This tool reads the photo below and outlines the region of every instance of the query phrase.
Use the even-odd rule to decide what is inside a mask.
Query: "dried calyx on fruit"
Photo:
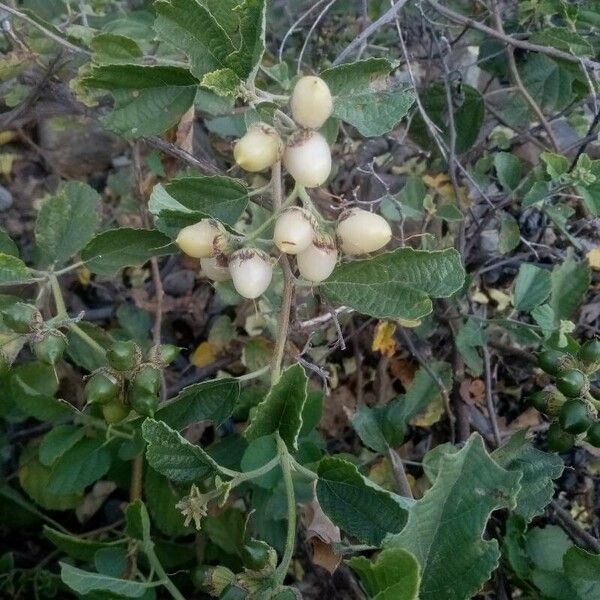
[[[296,132],[288,139],[283,156],[283,162],[286,169],[299,185],[310,188],[319,186],[327,180],[331,170],[331,151],[325,138],[319,132],[303,129]]]
[[[307,249],[297,255],[297,263],[300,274],[304,279],[313,282],[318,283],[328,278],[333,271],[337,263],[338,253],[335,241],[332,236],[324,233],[320,233],[315,236],[312,242]]]
[[[382,216],[357,208],[351,208],[340,215],[336,231],[341,251],[349,255],[358,255],[376,251],[382,248],[391,240],[392,232],[389,224]]]
[[[282,212],[277,219],[275,226],[273,240],[276,246],[283,252],[290,254],[297,254],[307,249],[312,242],[317,226],[316,221],[309,211],[299,207],[292,207]]]
[[[219,254],[213,257],[205,257],[200,259],[200,263],[202,274],[213,281],[220,282],[230,279],[231,277],[228,265],[228,260],[226,256],[222,254]]]
[[[229,269],[235,289],[242,296],[249,299],[253,299],[258,297],[266,291],[272,279],[272,266],[270,256],[261,250],[254,248],[243,248],[234,252],[229,259]]]
[[[26,303],[18,302],[6,308],[1,311],[3,323],[10,329],[16,333],[25,334],[41,327],[43,320],[40,311],[34,306]]]
[[[314,76],[304,76],[298,80],[295,86],[291,97],[290,104],[293,119],[299,125],[303,127],[315,129],[320,128],[331,114],[333,109],[333,99],[329,88],[326,82],[321,78]]]
[[[219,252],[222,252],[227,242],[227,234],[225,228],[217,220],[211,219],[204,219],[199,222],[181,229],[176,239],[176,242],[182,251],[189,256],[195,258],[204,258],[213,256]]]
[[[234,158],[237,164],[243,169],[250,172],[257,172],[262,171],[272,166],[281,156],[283,145],[282,141],[278,133],[274,128],[267,124],[262,122],[258,122],[249,126],[246,134],[237,141],[234,147]]]

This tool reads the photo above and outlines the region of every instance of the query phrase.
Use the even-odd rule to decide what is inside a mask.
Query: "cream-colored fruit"
[[[224,255],[220,254],[213,257],[200,258],[200,263],[202,274],[213,281],[218,282],[226,281],[231,278],[227,259]]]
[[[333,271],[337,263],[338,253],[335,242],[332,237],[326,234],[322,234],[315,237],[311,245],[296,257],[298,268],[301,276],[305,279],[312,282],[319,283],[323,281],[329,277]]]
[[[274,128],[265,123],[259,122],[251,125],[244,136],[237,141],[234,147],[234,158],[237,164],[243,169],[250,172],[257,172],[262,171],[272,166],[281,156],[283,145],[281,138]]]
[[[331,170],[331,152],[327,141],[320,133],[306,129],[298,131],[289,138],[283,156],[283,162],[286,169],[299,185],[310,188],[319,186],[327,180]]]
[[[299,79],[295,86],[291,97],[290,104],[292,115],[297,124],[303,127],[315,129],[319,129],[331,114],[333,109],[333,99],[329,88],[326,82],[321,78],[314,76],[306,76]]]
[[[341,214],[339,218],[336,233],[342,252],[349,255],[358,255],[376,251],[382,248],[391,240],[392,232],[389,224],[382,216],[357,208],[352,208]]]
[[[314,219],[308,211],[299,207],[291,207],[281,213],[276,222],[274,230],[274,243],[281,251],[290,254],[297,254],[307,249],[311,243],[313,239],[316,224]]]
[[[233,253],[229,259],[229,269],[234,286],[237,292],[242,296],[246,298],[253,299],[258,297],[264,293],[268,288],[272,278],[272,265],[269,255],[259,249],[251,248],[243,248]]]
[[[225,242],[226,232],[223,226],[217,221],[213,219],[204,219],[195,224],[182,228],[177,237],[176,242],[182,251],[189,256],[196,258],[206,258],[214,255],[221,244]]]

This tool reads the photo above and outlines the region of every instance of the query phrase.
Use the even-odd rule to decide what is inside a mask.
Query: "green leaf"
[[[282,439],[290,449],[297,449],[297,441],[299,432],[302,426],[302,412],[307,396],[307,387],[308,379],[303,367],[298,363],[284,370],[277,382],[273,385],[265,399],[257,406],[250,422],[244,433],[245,437],[251,441],[272,433],[278,432]]]
[[[67,534],[47,526],[44,526],[44,535],[55,547],[73,558],[84,561],[92,561],[97,551],[109,547],[115,547],[114,542],[107,543],[95,541]],[[124,541],[116,546],[125,547],[126,542]]]
[[[494,157],[494,165],[498,179],[505,190],[510,191],[514,190],[519,184],[522,174],[522,167],[520,159],[513,154],[505,152],[497,152]]]
[[[516,310],[527,312],[544,303],[550,294],[552,285],[551,280],[551,275],[549,271],[538,267],[532,264],[526,263],[520,266],[518,275],[515,280],[513,297],[512,301]]]
[[[375,600],[417,600],[419,596],[420,574],[420,566],[413,554],[399,548],[385,550],[378,555],[375,561],[371,561],[363,556],[356,556],[347,561],[349,566],[358,574],[363,585],[369,596]]]
[[[589,42],[581,35],[569,29],[562,27],[545,27],[541,30],[533,33],[529,38],[531,42],[546,46],[552,46],[558,49],[580,56],[591,56],[593,53],[593,49]]]
[[[61,579],[67,586],[79,594],[87,594],[94,591],[111,593],[117,595],[122,598],[141,598],[147,592],[149,584],[136,581],[120,579],[82,570],[66,563],[61,562]]]
[[[109,90],[115,99],[115,106],[112,112],[103,119],[104,124],[111,130],[124,137],[133,138],[156,135],[177,124],[182,116],[193,104],[198,82],[187,70],[177,67],[122,64],[94,66],[89,74],[80,81],[85,88]]]
[[[573,249],[569,248],[566,258],[562,264],[555,266],[551,274],[551,278],[552,288],[549,303],[554,312],[556,321],[570,318],[580,306],[591,282],[591,272],[588,262],[580,262],[575,259]]]
[[[336,525],[366,544],[379,545],[388,534],[400,532],[406,523],[407,516],[406,505],[401,505],[402,499],[378,486],[363,476],[354,465],[340,458],[326,457],[320,461],[318,469],[317,494],[318,500],[324,511]]]
[[[220,467],[200,446],[192,444],[175,431],[162,422],[147,418],[142,425],[143,436],[147,443],[146,458],[152,467],[167,478],[180,483],[189,483],[196,482],[216,472],[220,472]]]
[[[379,318],[400,318],[414,320],[421,318],[430,313],[432,309],[431,297],[448,297],[463,286],[465,274],[460,259],[460,255],[453,249],[438,251],[421,251],[410,248],[401,248],[374,257],[341,264],[321,286],[322,292],[330,301],[346,305],[362,313]]]
[[[87,341],[72,329],[67,330],[67,352],[69,359],[79,366],[90,372],[107,365],[106,354],[98,350],[91,348]],[[102,348],[107,349],[114,341],[112,337],[103,329],[98,326],[88,322],[82,321],[78,323],[78,328],[99,344]]]
[[[86,487],[99,479],[108,472],[111,464],[111,454],[102,438],[83,438],[58,458],[53,465],[49,485],[49,490],[54,493],[74,493],[83,491]]]
[[[569,161],[565,156],[549,152],[541,152],[540,158],[546,166],[546,173],[554,180],[559,180],[564,175],[568,173],[570,165]]]
[[[60,189],[56,195],[44,201],[36,221],[35,235],[37,244],[40,250],[40,258],[43,265],[55,264],[60,266],[84,248],[92,237],[99,223],[98,206],[100,196],[92,187],[79,182],[71,181],[65,183]]]
[[[202,78],[201,85],[220,96],[227,97],[236,98],[240,95],[241,83],[240,79],[234,71],[228,68],[221,69],[205,74]]]
[[[83,428],[68,424],[66,425],[58,425],[45,435],[40,444],[39,449],[39,456],[40,462],[46,466],[50,466],[61,456],[83,438],[85,433]]]
[[[0,231],[0,254],[5,254],[10,256],[19,257],[19,251],[17,245],[7,233],[3,231]]]
[[[244,0],[233,10],[239,15],[240,21],[239,27],[241,46],[227,58],[227,62],[242,80],[255,75],[261,62],[265,49],[266,7],[266,0]]]
[[[523,83],[540,107],[549,111],[558,111],[565,107],[572,97],[572,73],[559,62],[541,53],[530,53],[525,63],[519,66],[519,70]]]
[[[128,505],[126,513],[126,524],[125,531],[128,536],[143,542],[145,547],[153,545],[150,535],[151,526],[148,512],[144,503],[140,500],[136,500]]]
[[[469,316],[460,328],[458,333],[455,338],[456,346],[469,369],[477,376],[481,374],[483,370],[483,361],[477,349],[486,342],[486,337],[481,322]]]
[[[520,244],[520,232],[518,224],[515,218],[507,212],[502,212],[500,216],[500,221],[499,242],[498,249],[501,254],[508,254]]]
[[[590,600],[594,598],[600,598],[600,555],[591,554],[577,547],[571,547],[565,554],[563,560],[564,571],[571,585],[576,592],[579,600]]]
[[[176,397],[160,407],[155,416],[156,420],[165,422],[172,429],[181,430],[190,425],[208,420],[212,421],[216,426],[221,425],[231,414],[239,398],[240,388],[238,381],[233,378],[203,382],[186,387]]]
[[[104,32],[95,36],[90,43],[90,47],[94,53],[93,59],[95,63],[102,64],[130,63],[138,59],[143,57],[143,53],[136,41],[131,38],[124,35],[114,33]]]
[[[391,87],[387,78],[393,66],[387,59],[372,58],[336,66],[322,72],[321,76],[329,86],[334,97],[334,106],[333,115],[355,126],[360,134],[367,137],[379,136],[389,132],[406,116],[415,99],[414,90],[396,85]]]
[[[481,437],[475,433],[460,452],[443,455],[439,474],[432,487],[410,509],[406,526],[399,534],[388,536],[385,542],[385,547],[402,548],[414,554],[422,568],[422,582],[419,594],[420,600],[468,600],[478,592],[497,565],[499,557],[498,544],[496,540],[485,541],[482,537],[491,512],[496,509],[514,507],[521,474],[501,469],[487,454]]]
[[[249,443],[243,455],[240,466],[242,471],[247,472],[261,467],[277,456],[277,441],[273,435],[268,435],[256,439]],[[277,466],[265,474],[252,480],[253,485],[257,485],[268,489],[272,489],[281,481],[282,475],[281,467]]]
[[[186,54],[190,59],[192,74],[199,79],[206,73],[229,67],[227,57],[236,50],[228,34],[214,18],[209,10],[204,4],[194,0],[159,0],[153,4],[158,17],[155,23],[155,29],[160,37]]]
[[[160,256],[172,253],[174,249],[169,238],[155,230],[121,228],[105,231],[95,236],[87,245],[82,252],[81,257],[86,262],[87,266],[92,272],[104,275],[113,275],[123,268],[129,266],[140,266],[154,256]]]
[[[383,454],[388,452],[389,444],[384,431],[386,424],[386,420],[388,407],[374,407],[372,408],[362,405],[358,409],[352,418],[352,425],[363,443],[370,448]]]
[[[543,452],[534,447],[526,438],[526,431],[520,431],[512,436],[509,442],[494,451],[491,455],[498,465],[507,470],[521,472],[522,476],[520,482],[521,488],[517,495],[514,513],[521,516],[527,522],[531,521],[534,517],[542,513],[547,504],[551,501],[554,493],[553,480],[559,478],[564,468],[563,460],[556,454]]]
[[[31,272],[24,262],[17,257],[3,253],[0,253],[0,285],[9,285],[29,282],[32,278]]]

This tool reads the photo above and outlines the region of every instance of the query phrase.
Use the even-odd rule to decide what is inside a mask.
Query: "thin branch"
[[[324,17],[329,10],[337,0],[330,0],[329,2],[317,17],[311,26],[306,36],[298,57],[297,62],[297,74],[300,74],[303,57],[311,37],[314,31],[320,22]]]
[[[496,446],[501,446],[501,437],[497,422],[496,409],[494,402],[492,390],[491,363],[489,350],[487,344],[484,344],[483,349],[485,373],[485,386],[486,404],[492,429]]]
[[[580,525],[574,520],[569,511],[565,510],[558,502],[557,500],[553,500],[551,504],[551,508],[560,524],[564,528],[574,541],[585,546],[588,549],[596,553],[600,553],[600,541],[589,533],[580,527]]]
[[[210,174],[221,174],[222,172],[217,166],[205,160],[197,158],[188,152],[156,136],[142,138],[146,143],[155,148],[183,161],[188,164]]]

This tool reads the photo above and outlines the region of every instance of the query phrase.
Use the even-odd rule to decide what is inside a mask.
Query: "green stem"
[[[246,241],[252,241],[259,237],[261,233],[268,229],[273,222],[277,219],[281,210],[288,207],[295,201],[298,196],[296,187],[294,189],[282,204],[278,207],[274,206],[273,212],[265,222],[244,237]]]
[[[57,314],[56,317],[66,318],[68,315],[64,299],[56,274],[50,272],[49,277],[49,282],[55,302]]]
[[[277,439],[278,455],[282,470],[287,502],[287,509],[288,517],[286,543],[283,557],[275,572],[275,579],[277,583],[282,584],[288,571],[293,555],[296,537],[296,508],[295,495],[292,477],[292,466],[291,462],[292,458],[289,454],[286,445],[277,433]]]
[[[266,366],[259,369],[246,374],[240,376],[236,378],[238,382],[243,382],[248,381],[259,378],[265,374],[270,370],[270,366]]]
[[[293,470],[306,477],[312,480],[318,479],[318,475],[309,469],[305,467],[298,462],[292,457],[290,455],[291,465]]]
[[[261,467],[247,472],[240,472],[228,469],[224,467],[220,467],[221,471],[225,474],[232,477],[231,487],[233,488],[244,482],[261,476],[269,472],[279,464],[279,456],[276,456]]]
[[[97,342],[75,323],[69,323],[68,326],[76,335],[86,343],[95,351],[103,357],[105,356],[106,350]]]
[[[169,577],[155,553],[153,547],[145,549],[148,559],[152,568],[158,576],[161,584],[166,588],[175,600],[186,600],[184,597]]]

